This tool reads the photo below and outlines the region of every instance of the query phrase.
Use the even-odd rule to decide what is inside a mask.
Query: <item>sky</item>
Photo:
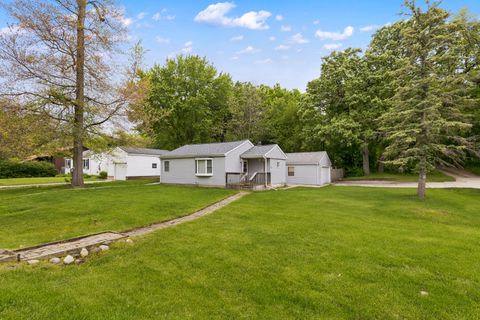
[[[169,0],[163,1],[141,0],[116,0],[125,12],[124,23],[129,29],[129,41],[133,44],[140,39],[147,52],[144,63],[149,67],[156,63],[163,64],[167,57],[173,57],[178,54],[196,54],[205,57],[221,71],[229,73],[234,80],[271,85],[278,83],[283,87],[304,91],[308,82],[318,77],[320,73],[321,57],[328,55],[333,50],[340,50],[350,47],[366,48],[374,31],[383,25],[400,20],[403,0],[299,0],[295,1],[261,0],[252,1],[242,0],[223,2],[198,0],[190,1]],[[480,15],[480,0],[443,0],[442,7],[456,14],[462,7],[468,7],[473,14]],[[7,18],[0,14],[0,28],[7,24]]]

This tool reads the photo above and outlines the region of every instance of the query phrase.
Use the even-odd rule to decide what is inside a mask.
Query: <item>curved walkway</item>
[[[155,231],[173,226],[200,218],[228,205],[244,196],[249,192],[239,192],[204,208],[189,215],[150,225],[121,232],[104,232],[46,244],[36,246],[12,251],[0,251],[0,262],[15,261],[23,261],[47,259],[54,257],[60,257],[69,254],[77,253],[83,248],[89,249],[104,244],[108,244],[115,241],[129,237],[144,235]]]

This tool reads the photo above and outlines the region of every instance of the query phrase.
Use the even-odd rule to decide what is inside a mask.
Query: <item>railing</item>
[[[256,172],[249,177],[245,174],[241,173],[226,173],[226,188],[249,188],[251,189],[257,186],[271,185],[271,173],[269,172],[266,173],[262,172]]]

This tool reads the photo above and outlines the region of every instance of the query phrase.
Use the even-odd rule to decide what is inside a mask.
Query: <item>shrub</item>
[[[105,171],[101,171],[99,174],[99,178],[102,179],[107,179],[108,173]]]
[[[31,162],[18,162],[6,160],[7,161],[0,161],[0,178],[13,178],[36,177],[52,177],[56,176],[57,172],[53,164],[46,162],[39,162],[35,161]]]

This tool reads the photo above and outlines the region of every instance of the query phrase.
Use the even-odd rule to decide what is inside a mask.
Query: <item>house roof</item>
[[[129,154],[136,154],[151,155],[155,155],[160,156],[165,154],[169,152],[168,150],[157,149],[143,148],[129,147],[121,146],[120,149],[128,153]]]
[[[223,156],[230,151],[249,141],[250,140],[243,140],[239,141],[227,142],[219,143],[199,144],[195,144],[185,145],[167,153],[167,154],[162,155],[162,158],[184,158],[206,156]]]
[[[330,161],[328,157],[327,152],[323,151],[318,151],[320,152],[309,152],[291,153],[287,153],[287,164],[320,164],[323,160],[328,159],[327,163],[331,162]]]
[[[253,158],[258,158],[265,157],[267,154],[269,152],[277,146],[276,144],[273,144],[269,145],[258,145],[253,147],[246,151],[247,152],[242,153],[241,158],[246,158],[244,159]]]

